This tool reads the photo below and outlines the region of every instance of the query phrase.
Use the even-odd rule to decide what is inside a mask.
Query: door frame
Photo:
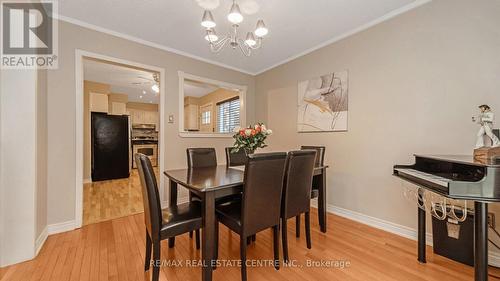
[[[75,186],[75,228],[79,228],[82,226],[83,214],[83,180],[84,142],[84,130],[83,126],[84,122],[84,114],[83,110],[84,98],[84,82],[83,59],[88,58],[108,61],[114,63],[128,65],[134,67],[152,71],[160,73],[160,90],[159,117],[160,121],[159,136],[159,150],[158,155],[160,159],[159,166],[159,170],[163,172],[165,165],[165,157],[163,157],[166,148],[165,135],[165,113],[166,91],[166,84],[165,69],[157,66],[148,65],[132,61],[91,52],[79,49],[75,49],[75,84],[76,88],[75,127],[75,150],[76,156],[75,171],[76,175]],[[165,178],[160,175],[160,184],[159,188],[160,194],[160,199],[163,206],[165,193],[164,192]]]

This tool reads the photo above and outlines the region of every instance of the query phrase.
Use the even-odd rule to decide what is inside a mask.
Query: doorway
[[[161,197],[163,197],[163,178],[158,174],[163,167],[164,138],[162,136],[164,125],[164,69],[82,51],[77,51],[76,65],[77,93],[77,128],[77,174],[75,222],[77,227],[143,212],[141,185],[137,169],[133,159],[135,153],[145,153],[150,159],[156,171]]]

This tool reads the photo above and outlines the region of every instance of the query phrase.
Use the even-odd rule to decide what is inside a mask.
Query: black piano
[[[470,156],[444,155],[415,155],[415,165],[394,165],[393,175],[423,188],[419,190],[419,203],[423,204],[423,189],[434,192],[448,198],[474,201],[474,255],[475,281],[488,281],[488,202],[500,202],[500,158],[484,161],[479,161]],[[426,263],[425,250],[426,217],[424,210],[418,207],[418,261]]]

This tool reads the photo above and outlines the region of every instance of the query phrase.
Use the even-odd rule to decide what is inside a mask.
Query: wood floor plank
[[[249,280],[263,280],[276,281],[280,280],[357,281],[369,280],[406,281],[461,281],[472,280],[473,268],[450,260],[432,253],[432,248],[428,247],[427,264],[419,264],[416,258],[417,245],[414,241],[339,217],[329,214],[328,234],[320,233],[317,220],[312,219],[312,249],[307,249],[304,234],[299,238],[295,238],[295,224],[292,220],[288,225],[289,251],[293,266],[282,265],[278,271],[271,266],[247,268]],[[85,226],[78,230],[50,236],[37,257],[30,261],[0,269],[0,281],[40,280],[63,281],[71,280],[78,281],[110,280],[128,281],[149,280],[150,272],[143,272],[145,249],[145,229],[143,221],[143,213]],[[199,251],[195,249],[194,240],[185,235],[177,237],[175,249],[168,248],[167,241],[163,241],[161,247],[163,260],[183,262],[183,267],[161,267],[160,281],[200,281],[201,271],[200,266],[186,266],[187,261],[199,260],[201,256]],[[248,246],[248,259],[260,261],[272,259],[272,234],[269,229],[257,235],[257,241]],[[239,260],[239,237],[221,225],[220,231],[219,258],[223,260]],[[236,266],[221,266],[214,271],[214,280],[240,280],[240,268]],[[351,264],[347,267],[306,266],[308,261],[332,261],[344,260]],[[490,268],[490,280],[500,280],[498,269]]]

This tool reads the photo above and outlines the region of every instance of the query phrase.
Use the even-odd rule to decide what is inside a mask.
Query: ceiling
[[[206,83],[195,81],[189,80],[185,80],[184,83],[184,96],[198,97],[196,98],[202,97],[218,89],[220,87]]]
[[[84,71],[84,79],[91,81],[108,84],[111,86],[111,92],[114,93],[127,94],[129,102],[137,102],[159,104],[159,94],[155,93],[151,88],[154,82],[153,75],[154,72],[150,72],[146,71],[114,64],[88,59],[84,59],[83,65]]]
[[[217,25],[216,30],[219,35],[227,34],[230,26],[226,18],[232,0],[142,0],[65,0],[59,2],[60,19],[70,22],[178,53],[248,73],[257,74],[273,67],[371,26],[431,0],[302,0],[238,0],[244,17],[240,30],[243,34],[254,29],[258,19],[263,19],[270,31],[264,40],[262,49],[258,50],[249,58],[242,55],[239,51],[227,47],[220,54],[212,54],[204,38],[204,31],[200,24],[203,11],[203,7],[214,8],[213,13]]]

